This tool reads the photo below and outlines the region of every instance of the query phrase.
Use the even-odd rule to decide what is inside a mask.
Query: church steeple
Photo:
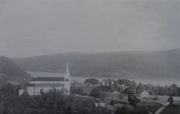
[[[65,76],[66,74],[65,79],[66,83],[66,87],[68,91],[67,95],[68,94],[69,96],[70,92],[70,85],[71,87],[70,83],[71,85],[70,78],[69,65],[70,64],[66,63],[66,69]]]
[[[67,62],[66,65],[66,75],[69,76],[70,76],[69,68],[69,64]]]

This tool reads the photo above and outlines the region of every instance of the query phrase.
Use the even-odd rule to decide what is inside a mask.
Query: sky
[[[180,0],[0,0],[0,56],[17,57],[25,57],[58,53],[81,52],[91,53],[124,51],[131,50],[163,50],[180,48]]]

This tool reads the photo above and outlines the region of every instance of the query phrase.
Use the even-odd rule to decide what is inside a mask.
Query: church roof
[[[64,77],[35,77],[37,78],[34,78],[30,81],[64,81]]]
[[[65,73],[63,74],[57,73],[43,72],[27,72],[33,77],[65,77],[66,74]]]

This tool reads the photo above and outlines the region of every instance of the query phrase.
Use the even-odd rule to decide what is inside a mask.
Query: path
[[[159,114],[170,104],[168,103],[165,104],[159,109],[155,112],[155,114]]]
[[[168,107],[168,105],[169,103],[164,104],[161,108],[156,111],[155,114],[180,114],[180,97],[174,97],[174,102],[175,106],[173,107]],[[161,104],[162,104],[162,103],[161,102]],[[177,105],[177,106],[176,107],[176,105]]]

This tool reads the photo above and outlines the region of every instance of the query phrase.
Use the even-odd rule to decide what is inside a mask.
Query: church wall
[[[64,83],[66,84],[50,84],[52,83],[48,84],[38,84],[33,86],[35,87],[32,86],[33,87],[28,86],[30,87],[27,87],[27,91],[29,95],[40,95],[41,91],[46,92],[50,92],[48,91],[54,89],[59,90],[66,89],[69,95],[70,91],[70,86],[68,82]]]

